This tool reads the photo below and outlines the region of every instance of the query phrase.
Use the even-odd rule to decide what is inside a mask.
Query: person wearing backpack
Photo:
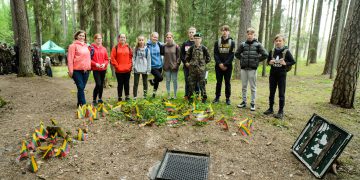
[[[150,75],[151,71],[151,57],[149,49],[145,45],[145,36],[141,35],[137,37],[137,41],[132,59],[134,76],[133,95],[135,100],[137,97],[138,86],[140,77],[140,75],[142,76],[143,88],[143,95],[145,99],[147,97],[148,85],[147,78],[149,73]]]
[[[103,103],[102,98],[103,90],[103,86],[105,78],[108,62],[108,54],[106,49],[102,44],[102,35],[100,34],[95,34],[94,37],[94,41],[96,41],[89,46],[91,58],[91,67],[93,74],[93,75],[95,82],[95,87],[93,91],[93,104],[102,103]],[[96,100],[98,96],[98,101],[96,101]]]
[[[151,38],[147,43],[147,47],[149,48],[151,56],[151,73],[154,77],[154,79],[149,80],[150,84],[150,85],[154,86],[152,97],[155,98],[157,89],[158,89],[159,83],[160,82],[163,80],[162,74],[162,70],[163,64],[160,53],[160,48],[161,50],[162,45],[158,40],[158,36],[160,35],[156,32],[152,32],[151,34]]]
[[[77,106],[81,106],[86,104],[85,94],[84,91],[88,80],[89,74],[90,69],[91,71],[91,59],[90,52],[86,43],[86,32],[82,30],[80,30],[75,33],[74,37],[75,41],[69,46],[68,50],[68,54],[67,58],[68,62],[68,73],[69,77],[73,78],[74,81],[77,87],[78,92],[77,93]]]
[[[219,40],[215,42],[214,47],[214,57],[216,64],[215,62],[216,81],[217,79],[216,87],[215,100],[214,98],[213,103],[218,103],[221,95],[221,89],[223,78],[225,81],[225,88],[226,104],[229,105],[231,104],[230,100],[231,90],[231,83],[230,85],[232,70],[232,62],[234,58],[234,54],[235,44],[234,40],[229,36],[230,32],[230,27],[227,25],[225,25],[221,27],[222,36]]]
[[[275,118],[282,119],[284,115],[285,97],[286,82],[286,78],[287,72],[291,70],[292,65],[294,65],[295,61],[291,53],[286,46],[284,46],[285,41],[285,37],[281,34],[277,34],[274,40],[275,48],[269,52],[269,56],[267,61],[269,65],[271,65],[269,80],[269,87],[270,91],[269,100],[269,108],[264,113],[265,115],[269,115],[274,113],[273,108],[276,89],[278,86],[279,96],[279,108],[278,113],[274,115]]]
[[[162,46],[161,53],[164,57],[164,62],[163,69],[165,73],[166,81],[166,86],[168,98],[170,98],[170,87],[171,79],[173,82],[173,86],[174,94],[172,98],[175,99],[177,98],[177,83],[178,71],[180,63],[181,62],[179,58],[180,54],[180,49],[178,45],[175,42],[173,38],[173,34],[169,31],[166,35],[166,43]]]
[[[111,55],[111,63],[115,69],[118,85],[117,89],[118,93],[118,101],[122,101],[122,95],[123,89],[125,92],[125,99],[126,101],[130,100],[129,95],[129,89],[130,75],[132,68],[132,55],[133,57],[132,51],[128,44],[126,42],[126,35],[124,34],[119,34],[118,38],[117,38],[119,43],[112,48]]]
[[[247,96],[247,88],[248,82],[250,83],[251,93],[251,97],[250,110],[255,111],[256,86],[257,69],[260,62],[264,60],[268,57],[268,53],[260,43],[255,38],[255,29],[251,28],[248,28],[246,34],[247,32],[247,40],[241,43],[238,48],[235,54],[236,58],[240,60],[241,71],[242,91],[242,100],[243,100],[241,104],[237,105],[237,107],[242,108],[246,108]]]
[[[202,37],[201,33],[196,33],[194,36],[195,44],[189,48],[189,49],[186,54],[185,63],[186,67],[189,68],[189,75],[188,79],[189,85],[189,90],[188,94],[189,96],[189,100],[190,104],[193,100],[192,96],[194,92],[197,85],[198,84],[199,84],[201,92],[202,99],[202,103],[206,103],[207,97],[206,90],[205,85],[206,87],[206,66],[210,61],[210,56],[207,47],[201,44],[202,40],[201,35]]]

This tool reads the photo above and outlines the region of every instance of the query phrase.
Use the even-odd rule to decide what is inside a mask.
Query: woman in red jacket
[[[108,56],[106,48],[102,46],[102,35],[100,34],[95,34],[94,39],[95,42],[90,45],[91,62],[91,68],[93,72],[94,79],[96,84],[93,93],[93,104],[99,103],[103,103],[102,99],[103,87],[104,82],[108,63]],[[98,102],[96,102],[97,96],[99,97]]]
[[[132,51],[128,44],[126,42],[126,35],[124,34],[120,34],[117,39],[119,43],[113,48],[112,47],[111,58],[111,63],[114,67],[115,70],[118,83],[118,88],[117,86],[118,94],[118,101],[122,101],[122,92],[124,88],[125,94],[125,100],[129,100],[129,86],[130,74],[132,67]]]
[[[76,85],[78,90],[77,95],[78,103],[77,101],[77,106],[81,106],[86,104],[86,101],[84,91],[89,76],[89,72],[91,69],[91,63],[90,52],[86,43],[86,32],[82,30],[80,30],[75,33],[74,37],[75,41],[69,46],[68,51],[68,73],[70,77],[74,79]]]

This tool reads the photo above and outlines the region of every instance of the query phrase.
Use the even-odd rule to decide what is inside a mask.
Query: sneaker
[[[103,103],[103,100],[99,99],[98,102],[99,104]]]
[[[231,105],[231,103],[230,99],[226,99],[226,103],[227,105]]]
[[[283,112],[279,112],[273,116],[275,117],[273,118],[282,119],[283,119],[284,115],[284,113]]]
[[[212,103],[219,103],[219,98],[217,96],[213,101]]]
[[[255,111],[255,104],[251,104],[253,103],[249,104],[251,105],[250,109],[251,111]]]
[[[97,105],[97,101],[95,100],[94,99],[92,103],[95,107]]]
[[[270,108],[266,110],[263,114],[268,115],[275,113],[274,112],[272,108]]]
[[[246,106],[246,102],[244,101],[240,104],[236,106],[239,108],[245,108]]]
[[[121,96],[119,99],[118,97],[118,102],[121,102],[122,100]]]
[[[154,86],[154,82],[152,78],[151,80],[149,80],[150,85],[153,86]]]
[[[176,100],[177,98],[177,96],[173,96],[172,99]]]
[[[125,101],[129,101],[130,99],[127,95],[125,98]]]
[[[136,101],[137,99],[137,97],[134,97],[133,100]]]

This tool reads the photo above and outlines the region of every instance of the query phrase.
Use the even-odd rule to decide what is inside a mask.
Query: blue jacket
[[[152,68],[156,68],[158,69],[162,68],[163,65],[160,53],[160,47],[162,46],[160,42],[158,42],[154,44],[150,40],[147,42],[147,46],[150,51],[151,57],[151,66]]]

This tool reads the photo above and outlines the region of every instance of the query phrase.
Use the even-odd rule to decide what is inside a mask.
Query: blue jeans
[[[174,97],[178,96],[177,95],[177,81],[178,71],[165,71],[166,79],[166,87],[168,95],[170,95],[170,84],[171,80],[173,81]]]
[[[77,102],[78,100],[77,106],[86,104],[86,101],[84,92],[86,85],[87,82],[89,77],[89,71],[78,70],[74,70],[72,79],[73,78],[77,87],[78,92],[77,93]]]

